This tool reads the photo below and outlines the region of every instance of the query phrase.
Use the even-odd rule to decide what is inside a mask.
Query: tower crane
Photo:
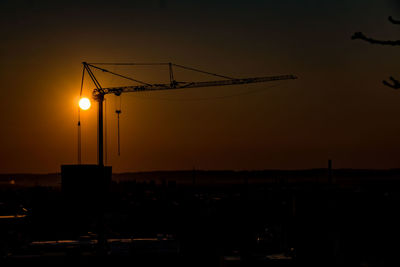
[[[259,83],[293,79],[297,79],[297,77],[293,75],[288,75],[272,76],[248,78],[234,78],[200,70],[172,63],[91,63],[83,62],[83,78],[86,71],[96,87],[92,92],[94,100],[98,103],[98,155],[98,166],[104,166],[103,137],[103,103],[106,95],[113,94],[119,96],[123,93],[131,93],[147,91],[169,90],[218,86],[237,85],[242,84]],[[101,65],[165,65],[169,67],[169,73],[170,83],[152,84],[137,80],[108,70],[98,66]],[[105,72],[139,83],[140,85],[103,88],[93,73],[92,69],[96,69]],[[174,80],[173,67],[175,67],[198,72],[222,78],[223,80],[193,82],[182,82]]]

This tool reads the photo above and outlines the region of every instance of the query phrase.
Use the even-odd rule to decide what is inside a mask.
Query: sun
[[[81,98],[79,102],[79,107],[83,110],[88,110],[90,108],[91,104],[90,100],[88,98],[84,97],[85,98]]]

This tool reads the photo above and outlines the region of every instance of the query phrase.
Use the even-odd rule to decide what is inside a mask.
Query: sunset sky
[[[381,81],[391,76],[400,78],[400,47],[372,45],[360,40],[350,40],[356,30],[379,39],[400,39],[400,26],[391,24],[386,17],[400,18],[400,4],[387,0],[302,0],[197,1],[192,0],[110,1],[44,1],[0,0],[0,6],[0,82],[0,117],[2,122],[0,144],[0,173],[36,173],[59,172],[61,164],[73,164],[77,162],[77,110],[83,62],[172,62],[234,77],[250,77],[294,74],[300,79],[260,84],[126,94],[122,95],[121,134],[121,156],[117,155],[116,107],[120,106],[118,97],[107,96],[108,165],[113,165],[113,172],[189,169],[231,169],[236,170],[325,168],[330,158],[335,168],[400,168],[400,92],[384,86]],[[82,163],[96,163],[96,106],[82,113]],[[145,67],[125,68],[109,67],[114,71],[151,83],[168,82],[167,69]],[[184,81],[213,80],[217,78],[177,70],[175,79]],[[127,85],[122,79],[95,72],[103,86]],[[90,98],[94,85],[87,79],[82,93]]]

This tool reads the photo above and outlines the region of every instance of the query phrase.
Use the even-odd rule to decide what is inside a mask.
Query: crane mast
[[[123,93],[130,93],[148,91],[153,91],[168,90],[219,86],[223,86],[244,84],[268,82],[282,80],[297,79],[297,77],[293,75],[288,75],[272,76],[248,78],[233,78],[216,74],[187,67],[180,65],[169,63],[153,63],[148,64],[132,63],[89,63],[83,62],[83,68],[89,75],[96,87],[93,91],[93,97],[98,103],[98,166],[104,166],[103,151],[103,104],[105,95],[112,94],[119,96]],[[150,84],[106,70],[94,65],[168,65],[170,73],[170,83],[158,84]],[[175,80],[172,71],[172,66],[200,72],[226,79],[223,80],[196,82],[180,82]],[[131,80],[141,84],[142,85],[115,87],[103,88],[92,72],[91,68],[93,68]]]

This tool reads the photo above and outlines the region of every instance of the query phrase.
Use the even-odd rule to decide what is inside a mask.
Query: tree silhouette
[[[355,32],[351,38],[352,40],[356,39],[360,39],[368,42],[374,44],[387,45],[396,46],[400,46],[400,40],[392,41],[394,40],[379,40],[367,37],[361,32]],[[400,81],[399,81],[392,77],[390,77],[390,82],[383,80],[383,84],[390,87],[394,89],[400,89]],[[400,24],[400,21],[394,19],[390,16],[389,15],[388,19],[391,23],[396,24]]]

